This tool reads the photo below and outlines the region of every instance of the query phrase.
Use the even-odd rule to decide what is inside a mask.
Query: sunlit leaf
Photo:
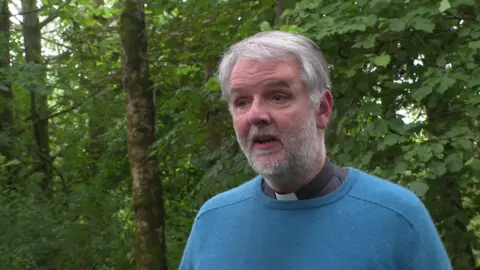
[[[450,4],[449,0],[442,0],[440,3],[439,7],[439,11],[442,12],[444,12],[450,8],[451,8],[451,4]]]
[[[429,188],[428,185],[423,182],[417,181],[410,183],[409,186],[410,188],[417,196],[422,197],[425,195]]]

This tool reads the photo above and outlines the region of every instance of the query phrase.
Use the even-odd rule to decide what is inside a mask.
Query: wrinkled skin
[[[238,143],[254,170],[265,178],[266,182],[276,191],[280,193],[287,193],[295,191],[308,182],[322,169],[325,159],[324,134],[323,130],[330,119],[332,103],[332,95],[327,89],[319,106],[315,106],[309,101],[308,92],[301,79],[301,69],[296,60],[275,61],[271,60],[262,61],[247,59],[240,59],[236,64],[231,74],[229,102]],[[267,143],[259,144],[255,139],[260,137],[270,139]]]

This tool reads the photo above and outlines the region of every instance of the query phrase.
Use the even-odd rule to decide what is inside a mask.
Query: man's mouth
[[[265,136],[255,136],[253,140],[253,145],[255,148],[262,149],[270,148],[274,146],[276,142],[280,142],[279,141],[276,137],[268,135],[263,135]]]

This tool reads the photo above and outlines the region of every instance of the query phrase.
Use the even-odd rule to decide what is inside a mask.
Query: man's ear
[[[333,97],[329,89],[324,89],[323,97],[320,102],[316,111],[316,122],[317,128],[321,129],[325,129],[327,126],[330,120],[332,112],[333,104]]]

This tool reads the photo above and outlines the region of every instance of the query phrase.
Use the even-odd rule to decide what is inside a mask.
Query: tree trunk
[[[36,0],[22,0],[22,7],[24,14],[23,36],[24,40],[26,63],[39,72],[38,80],[29,83],[30,99],[31,103],[30,108],[31,119],[33,123],[33,135],[34,141],[33,152],[34,158],[33,171],[42,174],[41,187],[49,195],[52,179],[52,159],[50,154],[49,121],[45,119],[48,114],[47,92],[45,88],[45,72],[42,63],[41,40],[41,27],[38,16],[38,10]]]
[[[473,232],[469,231],[467,226],[472,217],[466,210],[462,203],[462,192],[460,188],[457,184],[458,179],[462,177],[460,173],[454,173],[448,172],[433,181],[430,186],[429,192],[426,193],[428,206],[432,213],[434,220],[441,220],[448,221],[442,225],[444,233],[444,242],[449,254],[452,259],[452,263],[455,269],[478,269],[475,255],[471,243],[475,238]],[[435,107],[428,108],[428,104],[425,104],[427,115],[427,123],[426,130],[433,136],[438,137],[447,130],[442,127],[449,127],[448,123],[462,119],[462,113],[451,111],[449,106],[454,105],[452,101],[446,103],[442,101],[438,101]],[[458,152],[451,143],[444,144],[444,153],[446,157],[455,152]],[[449,98],[444,100],[450,100]]]
[[[89,173],[88,178],[95,179],[98,171],[99,162],[105,150],[105,141],[103,138],[107,131],[105,123],[108,121],[103,109],[108,99],[106,95],[94,95],[98,90],[99,85],[93,85],[87,74],[84,74],[80,82],[83,86],[82,89],[87,89],[89,96],[93,96],[88,112],[88,127],[89,145],[87,149],[89,160]],[[98,33],[102,33],[103,27],[106,27],[109,22],[108,20],[101,16],[93,16],[93,19],[99,22],[100,26],[95,25],[91,27]],[[93,0],[97,9],[105,5],[104,0]],[[99,44],[103,41],[101,35],[96,35],[94,40],[90,41]],[[93,65],[96,65],[95,61],[91,61]],[[90,57],[98,57],[94,55]]]
[[[167,269],[165,235],[164,231],[165,221],[165,212],[163,202],[163,191],[158,169],[158,162],[155,154],[151,155],[149,151],[155,139],[155,108],[154,93],[150,79],[147,52],[146,26],[145,21],[144,2],[140,0],[124,0],[120,21],[120,32],[124,53],[123,57],[124,87],[126,99],[126,111],[128,135],[128,152],[133,183],[132,194],[133,206],[136,223],[135,239],[136,265],[136,270],[151,269]]]
[[[275,15],[274,20],[272,26],[273,29],[279,29],[281,25],[281,17],[284,11],[285,5],[284,0],[277,0],[275,6]]]
[[[13,123],[13,115],[11,107],[13,95],[8,72],[10,64],[9,44],[10,36],[9,30],[10,26],[10,13],[8,7],[8,0],[3,0],[0,5],[0,133],[3,133],[8,136],[9,134],[9,130]],[[11,157],[11,149],[10,144],[6,142],[5,144],[1,143],[0,146],[0,154],[6,157],[8,161]]]
[[[220,148],[222,141],[222,133],[221,135],[222,127],[222,112],[216,108],[212,108],[206,104],[205,110],[207,111],[206,120],[206,124],[208,135],[206,139],[207,143],[207,150],[211,153],[216,151]],[[204,63],[204,77],[206,83],[210,78],[214,76],[215,68],[215,61],[211,60]],[[209,168],[213,166],[215,162],[214,160],[209,162],[208,167]]]
[[[85,179],[94,179],[98,173],[98,166],[105,149],[105,142],[103,138],[106,132],[105,121],[109,121],[104,116],[105,114],[103,108],[105,104],[101,97],[93,96],[88,107],[88,136],[89,140],[87,148],[89,174],[85,175]],[[90,85],[90,80],[86,78],[81,78],[80,83],[82,89],[87,89],[89,96],[94,95],[97,90],[94,86]],[[87,74],[82,76],[88,76]]]

